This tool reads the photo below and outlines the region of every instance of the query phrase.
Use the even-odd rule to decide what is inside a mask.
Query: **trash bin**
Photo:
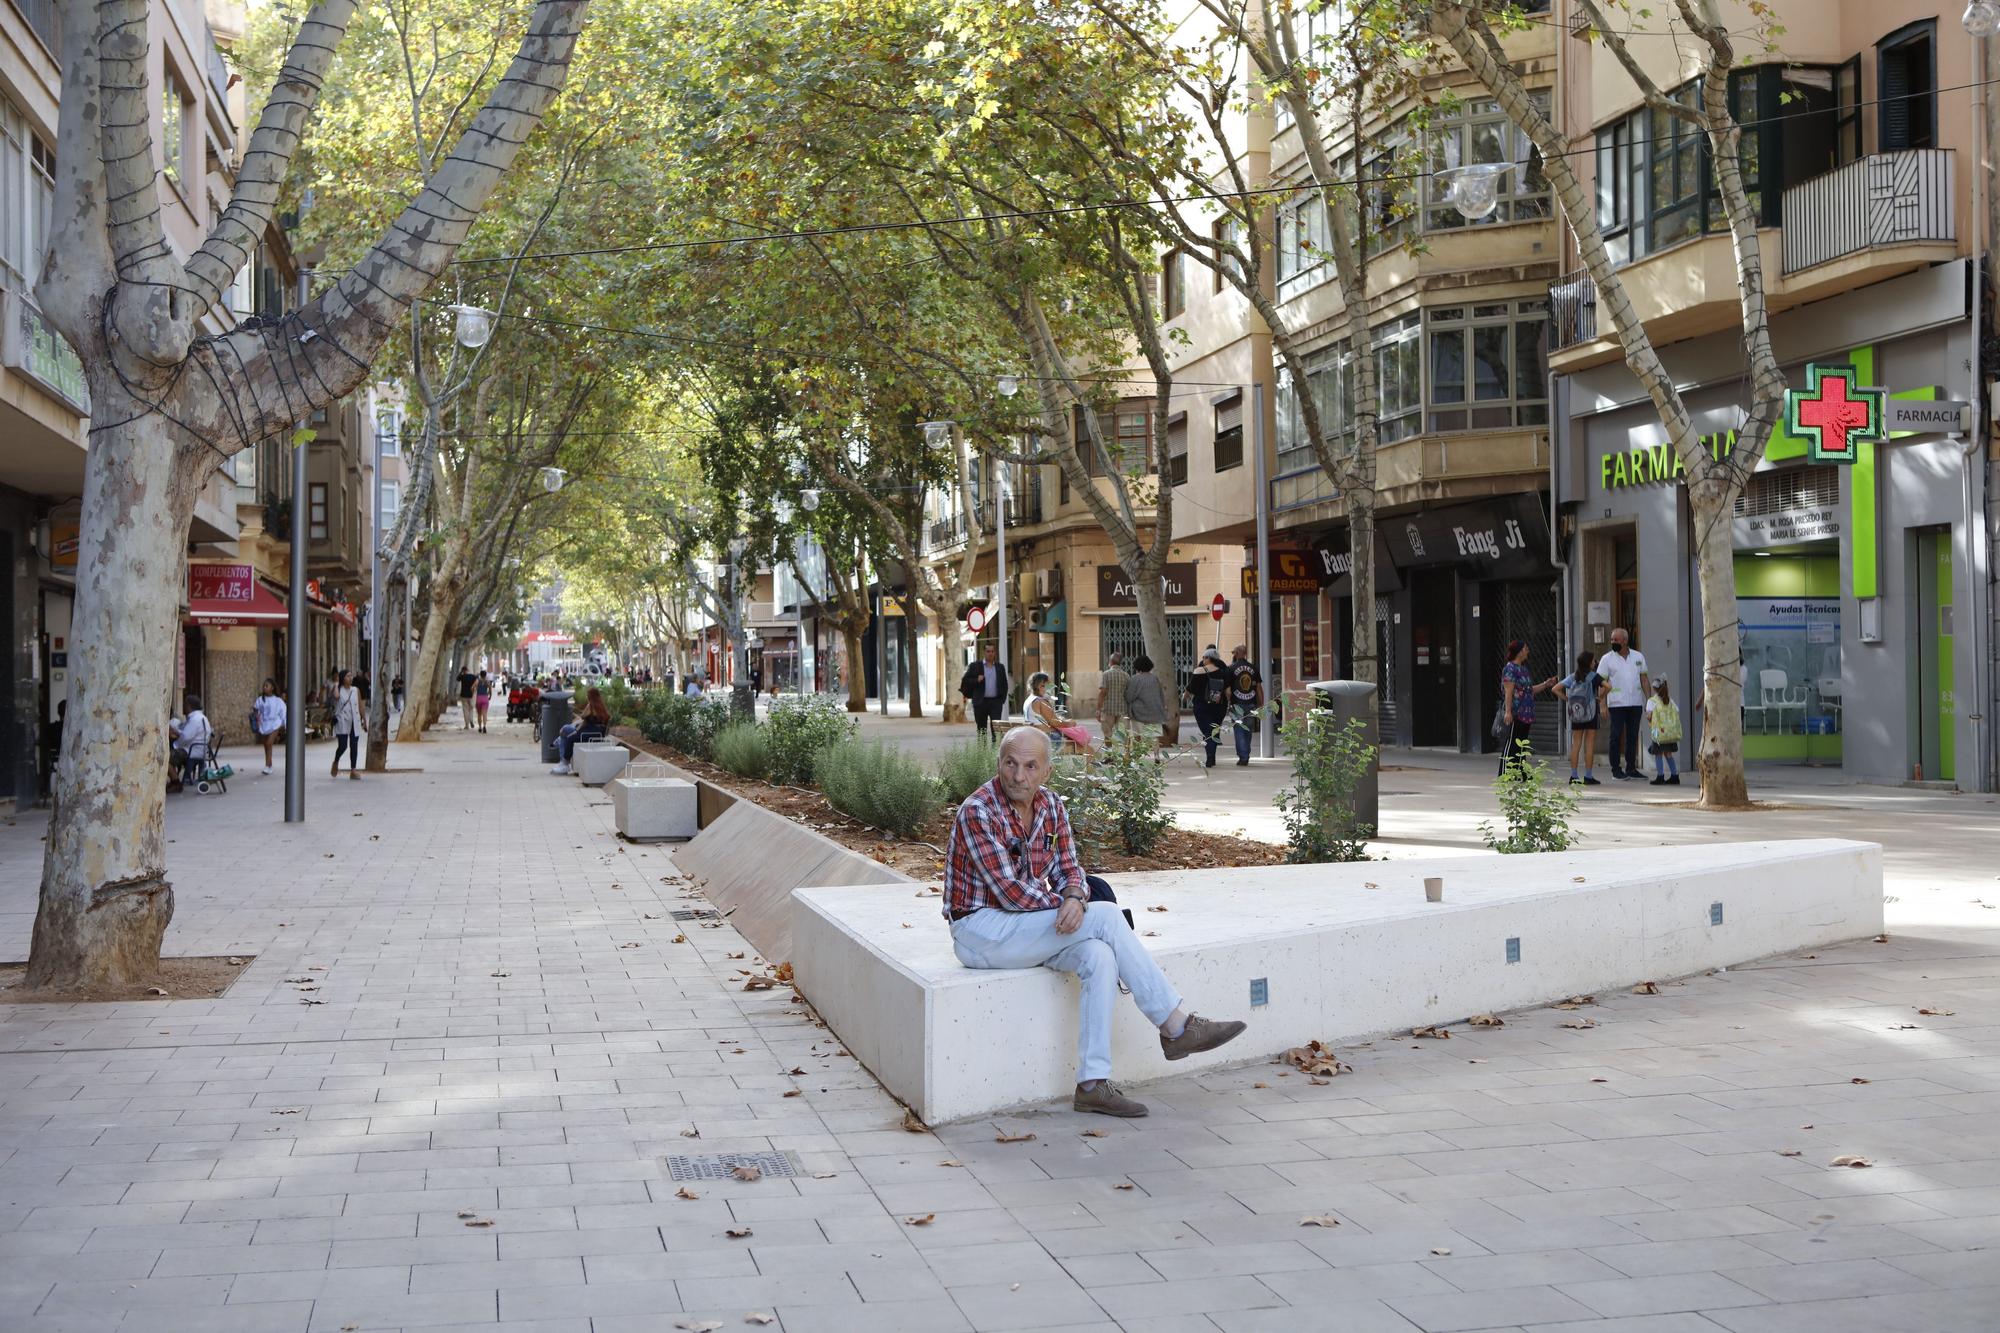
[[[1351,680],[1328,680],[1309,683],[1307,688],[1313,692],[1315,712],[1309,723],[1313,725],[1324,723],[1344,727],[1349,720],[1360,720],[1364,725],[1363,738],[1373,749],[1367,768],[1356,788],[1354,799],[1355,820],[1358,825],[1379,829],[1379,731],[1375,698],[1377,686],[1371,683]]]
[[[574,693],[563,691],[545,691],[541,697],[541,720],[540,724],[541,762],[553,764],[560,762],[561,756],[557,741],[560,730],[572,720],[571,703]]]

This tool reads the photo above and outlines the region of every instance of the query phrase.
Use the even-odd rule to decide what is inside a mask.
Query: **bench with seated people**
[[[1024,913],[986,905],[942,930],[921,920],[930,908],[879,886],[798,888],[791,896],[790,958],[800,990],[845,1046],[927,1123],[944,1123],[1068,1096],[1075,1108],[1131,1115],[1132,1099],[1082,1086],[1115,1069],[1132,1081],[1279,1055],[1310,1040],[1352,1041],[1702,970],[1880,932],[1882,920],[1880,848],[1836,839],[1515,856],[1469,855],[1362,865],[1275,866],[1106,876],[1143,928],[1135,939],[1113,904],[1060,905],[1082,921],[1065,935],[1047,907]],[[1249,1002],[1250,1028],[1226,1048],[1178,1052],[1159,1026],[1179,1011],[1235,1008]],[[1035,830],[1050,833],[1053,817],[1038,810],[1015,853],[1012,829],[1000,848],[1025,874],[982,872],[980,883],[1015,886],[1036,874],[1053,874],[1067,897],[1071,886]],[[1066,940],[1091,941],[1092,961],[1069,955]],[[1116,1002],[1122,976],[1145,1013]],[[1427,902],[1424,879],[1443,878],[1443,901]],[[1190,1020],[1204,1043],[1222,1025]]]

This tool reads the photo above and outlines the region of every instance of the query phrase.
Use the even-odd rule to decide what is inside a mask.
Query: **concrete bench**
[[[585,786],[602,786],[620,774],[625,768],[629,759],[629,751],[621,742],[605,740],[579,743],[573,747],[571,769]]]
[[[1198,1013],[1249,1020],[1250,1031],[1224,1050],[1169,1065],[1151,1027],[1128,1001],[1118,1004],[1113,1043],[1116,1077],[1133,1082],[1273,1056],[1313,1038],[1342,1042],[1691,973],[1800,948],[1880,933],[1883,918],[1880,847],[1844,840],[1806,840],[1518,856],[1475,856],[1335,866],[1286,866],[1107,876],[1169,976]],[[848,1049],[928,1123],[944,1123],[1067,1096],[1074,1082],[1076,982],[1051,970],[976,971],[956,962],[938,898],[878,887],[814,887],[792,894],[791,959],[801,991]],[[1425,901],[1426,876],[1444,878],[1444,901]]]
[[[628,769],[626,775],[613,778],[605,785],[613,803],[615,827],[620,834],[631,840],[670,839],[692,839],[698,831],[698,794],[695,784],[683,779],[661,776],[636,776]]]

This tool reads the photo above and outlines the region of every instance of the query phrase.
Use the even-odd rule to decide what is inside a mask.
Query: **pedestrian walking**
[[[1154,671],[1154,662],[1142,652],[1134,658],[1133,669],[1125,686],[1125,700],[1135,737],[1146,737],[1154,755],[1155,763],[1159,762],[1159,749],[1164,740],[1170,714],[1163,685]],[[1178,709],[1172,712],[1173,724],[1178,727]]]
[[[463,729],[470,730],[474,728],[474,693],[478,678],[468,670],[462,669],[457,679],[460,711]]]
[[[1578,655],[1574,672],[1555,685],[1555,693],[1564,700],[1571,730],[1570,759],[1571,764],[1570,781],[1572,785],[1603,785],[1593,776],[1599,721],[1609,689],[1608,681],[1596,668],[1596,655],[1587,649]]]
[[[1264,690],[1261,669],[1249,658],[1247,646],[1239,645],[1234,650],[1227,672],[1229,687],[1229,705],[1232,718],[1238,766],[1248,766],[1250,762],[1250,738],[1261,724],[1255,713],[1264,703]]]
[[[1671,699],[1669,682],[1665,677],[1653,682],[1653,692],[1645,706],[1645,720],[1649,735],[1648,752],[1654,757],[1655,775],[1649,785],[1681,785],[1677,762],[1677,752],[1684,731],[1678,709]]]
[[[487,721],[493,687],[493,683],[486,670],[481,670],[476,680],[474,696],[477,721],[477,732],[487,733]]]
[[[1525,766],[1530,752],[1530,735],[1536,716],[1535,695],[1551,690],[1557,682],[1553,676],[1539,683],[1533,681],[1527,665],[1529,650],[1524,641],[1514,640],[1508,644],[1500,679],[1502,696],[1500,711],[1494,730],[1501,743],[1500,773],[1504,774],[1509,766]]]
[[[273,770],[273,749],[275,741],[284,730],[287,723],[288,713],[286,702],[276,691],[274,681],[267,677],[262,683],[258,697],[252,702],[251,719],[254,734],[263,746],[264,756],[262,774],[269,775]]]
[[[1131,678],[1122,665],[1122,654],[1115,651],[1109,654],[1106,668],[1100,675],[1100,692],[1098,704],[1099,719],[1104,738],[1109,743],[1128,714],[1128,682]]]
[[[1215,766],[1221,728],[1227,716],[1229,690],[1226,666],[1216,645],[1211,644],[1205,648],[1202,658],[1191,672],[1187,691],[1188,701],[1205,748],[1205,766],[1211,768]]]
[[[404,709],[405,697],[405,687],[403,675],[397,674],[392,681],[392,702],[396,711],[400,712]]]
[[[337,682],[329,707],[336,744],[330,775],[337,778],[339,764],[343,754],[348,758],[350,767],[349,779],[358,780],[358,761],[361,737],[361,709],[359,691],[353,683],[352,673],[342,670],[337,673]]]
[[[1644,780],[1638,757],[1639,733],[1644,723],[1644,713],[1651,694],[1647,663],[1643,654],[1630,646],[1628,630],[1620,627],[1611,630],[1611,648],[1598,665],[1609,686],[1607,703],[1610,721],[1609,756],[1614,779]]]
[[[959,693],[971,706],[977,733],[991,740],[994,721],[1006,718],[1009,689],[1007,668],[998,661],[998,647],[989,643],[984,649],[983,660],[968,665],[959,683]]]

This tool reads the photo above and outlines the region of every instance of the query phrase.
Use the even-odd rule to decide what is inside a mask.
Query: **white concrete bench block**
[[[1117,1005],[1113,1043],[1115,1077],[1133,1082],[1270,1057],[1313,1038],[1350,1043],[1399,1030],[1691,974],[1791,950],[1880,933],[1883,918],[1880,847],[1843,840],[1804,840],[1517,856],[1469,856],[1341,866],[1285,866],[1108,876],[1168,975],[1196,1013],[1249,1021],[1249,1032],[1223,1050],[1168,1065],[1155,1031],[1124,996]],[[1075,1079],[1076,982],[1050,970],[975,971],[956,962],[939,899],[881,887],[813,887],[793,894],[790,958],[801,990],[848,1049],[929,1123],[944,1123],[1067,1096]],[[1444,902],[1425,902],[1424,877],[1444,877]],[[1262,980],[1267,1003],[1251,1007],[1252,982]]]
[[[698,795],[694,783],[682,779],[617,777],[605,784],[614,808],[614,821],[618,832],[630,839],[693,838],[698,830]]]
[[[625,768],[629,759],[629,752],[623,744],[613,741],[580,743],[573,748],[572,770],[585,786],[602,786],[620,774]]]

